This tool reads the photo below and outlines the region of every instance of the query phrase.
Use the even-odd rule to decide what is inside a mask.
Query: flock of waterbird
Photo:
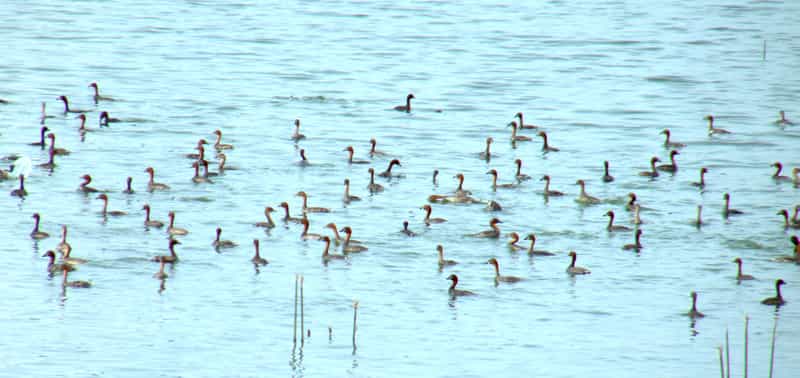
[[[350,227],[338,228],[334,222],[323,227],[331,232],[330,236],[310,232],[309,214],[331,212],[328,208],[307,206],[309,195],[302,190],[295,194],[303,199],[301,216],[292,216],[287,201],[279,204],[285,214],[278,220],[287,224],[294,223],[302,226],[301,239],[323,241],[322,259],[324,263],[351,259],[351,254],[369,251],[364,243],[351,238],[353,231]],[[184,155],[193,161],[194,175],[190,180],[197,184],[212,184],[212,177],[223,177],[226,170],[238,169],[228,165],[225,151],[234,150],[234,145],[222,143],[222,131],[214,130],[216,141],[212,144],[203,138],[199,139],[194,152]],[[63,287],[91,288],[91,281],[68,281],[68,273],[88,261],[71,255],[72,247],[67,241],[67,225],[62,225],[60,243],[43,255],[49,259],[47,270],[51,275],[61,274]],[[165,229],[168,239],[168,255],[155,256],[150,260],[161,264],[154,277],[162,281],[168,278],[165,265],[179,262],[175,249],[180,237],[190,232],[175,225],[175,213],[170,210],[168,224],[151,218],[151,205],[146,203],[142,207],[145,213],[144,226],[149,229]],[[401,161],[376,148],[377,140],[370,139],[369,160],[356,159],[354,147],[344,147],[349,165],[369,165],[380,159],[389,160],[387,169],[378,173],[371,166],[367,171],[370,176],[366,189],[372,195],[384,192],[384,186],[376,182],[375,176],[388,179],[404,177],[393,168],[402,166]],[[633,213],[633,227],[615,224],[615,213],[612,209],[604,214],[609,218],[606,232],[633,232],[635,243],[623,245],[623,250],[643,250],[640,212],[641,208],[635,193],[629,193],[625,209]],[[453,177],[459,181],[456,190],[450,193],[429,195],[427,199],[430,204],[485,204],[488,211],[499,211],[503,208],[498,202],[480,200],[463,188],[465,176],[459,172]],[[659,164],[660,158],[651,157],[649,170],[638,172],[639,176],[655,179],[663,174],[675,174],[679,171],[676,157],[686,144],[673,141],[670,129],[660,132],[666,137],[663,146],[669,150],[670,164]],[[44,150],[48,145],[48,161],[38,165],[40,169],[52,170],[56,168],[55,157],[71,154],[67,149],[55,147],[56,137],[44,123],[54,116],[48,115],[42,102],[39,140],[28,144]],[[534,130],[542,140],[542,153],[555,153],[560,150],[548,143],[548,134],[538,126],[525,123],[523,113],[519,112],[508,125],[511,129],[511,143],[532,142],[532,137],[520,134],[525,130]],[[93,177],[86,173],[78,187],[78,191],[102,201],[102,217],[119,217],[128,215],[126,211],[110,210],[108,193],[90,186]],[[498,170],[490,169],[492,190],[514,189],[533,177],[522,173],[522,160],[515,159],[516,171],[513,182],[500,183]],[[531,256],[555,256],[553,252],[536,249],[536,234],[530,233],[524,238],[531,241],[528,247],[519,246],[520,234],[510,231],[508,246],[513,251],[524,251]],[[10,194],[24,199],[27,194],[25,187],[26,172],[13,165],[9,171],[0,170],[0,180],[18,180],[19,186]],[[94,110],[72,108],[67,97],[60,96],[65,115],[76,114],[80,122],[79,133],[88,132],[86,114]],[[775,161],[772,180],[800,187],[800,168],[793,168],[791,177],[782,175],[783,165]],[[501,238],[500,219],[493,217],[488,224],[490,229],[465,236],[479,238]],[[498,260],[492,257],[487,263],[493,265],[495,284],[521,282],[524,278],[501,274]],[[602,200],[587,193],[585,180],[579,179],[580,192],[575,201],[584,206],[602,204]],[[799,204],[790,218],[788,210],[780,210],[777,214],[782,216],[785,230],[800,229]],[[156,173],[151,166],[143,170],[149,177],[146,187],[147,192],[171,190],[169,185],[155,181]],[[797,236],[790,236],[794,249],[792,255],[775,257],[774,261],[800,264],[800,243]],[[590,270],[576,265],[577,253],[570,250],[566,273],[571,276],[590,274]],[[447,278],[452,282],[447,291],[451,297],[474,296],[474,292],[456,288],[460,278],[451,273]],[[763,299],[762,304],[780,306],[786,303],[781,293],[782,278],[775,281],[776,296]],[[268,205],[264,210],[265,221],[255,222],[254,227],[270,229],[277,226],[271,215],[276,210]],[[48,239],[50,235],[40,229],[41,215],[35,212],[33,230],[29,236],[36,240]],[[432,217],[433,207],[427,203],[420,208],[425,212],[424,222],[426,226],[447,222],[444,218]],[[218,227],[212,246],[218,250],[236,247],[236,242],[221,239],[222,229]],[[217,172],[210,172],[205,150],[207,145],[213,146],[219,160]],[[250,261],[257,269],[270,263],[260,255],[260,240],[254,239],[254,255]],[[550,188],[551,176],[543,175],[544,188],[541,194],[547,197],[561,197],[567,194]],[[726,218],[745,213],[730,207],[730,194],[724,193],[722,215]],[[360,197],[351,194],[350,179],[344,178],[343,204],[360,201]],[[708,114],[708,136],[713,137],[732,133],[714,125],[714,117]],[[458,264],[444,257],[444,247],[437,244],[439,270]],[[494,138],[488,137],[484,150],[476,155],[487,162],[493,158],[491,148]],[[123,120],[111,117],[107,111],[102,111],[98,119],[100,128]],[[101,95],[97,84],[92,82],[94,106],[114,98]],[[294,132],[290,138],[296,144],[307,138],[300,131],[300,120],[294,120]],[[753,276],[742,273],[742,259],[737,257],[733,262],[738,266],[736,281],[753,280]],[[694,319],[705,315],[696,309],[697,294],[691,291],[692,307],[686,314]],[[408,93],[405,104],[393,108],[398,111],[412,113],[411,100],[416,97]],[[698,181],[690,184],[701,189],[706,186],[705,175],[709,169],[701,167]],[[602,182],[610,183],[615,180],[609,171],[609,162],[605,161]],[[310,165],[303,148],[299,148],[298,168]],[[782,127],[793,126],[781,110],[776,124]],[[404,221],[401,233],[409,237],[417,236],[409,227],[408,221]],[[136,193],[128,176],[123,194],[131,195]],[[702,206],[698,206],[695,226],[703,227]],[[341,247],[341,255],[331,251],[332,243]],[[434,169],[432,181],[437,182],[439,171]],[[19,156],[8,156],[3,159],[14,162]],[[57,260],[55,251],[63,256]]]

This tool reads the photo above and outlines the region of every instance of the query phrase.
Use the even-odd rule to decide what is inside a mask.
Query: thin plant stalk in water
[[[748,332],[749,322],[749,318],[746,314],[745,319],[745,325],[744,329],[745,335],[744,333],[745,338],[744,351],[744,378],[747,378],[748,374]]]
[[[353,305],[354,310],[353,325],[353,332],[352,336],[353,350],[354,355],[357,348],[356,343],[357,321],[357,313],[359,302],[354,300]]]
[[[726,364],[726,369],[727,373],[726,378],[730,378],[730,358],[729,339],[729,335],[728,330],[726,327],[725,340],[725,344]]]
[[[293,336],[293,343],[296,344],[297,328],[297,321],[298,299],[298,277],[296,274],[295,286],[294,307],[294,315]]]
[[[776,332],[777,326],[777,322],[778,318],[776,317],[775,316],[771,344],[770,358],[769,373],[769,378],[773,377],[774,358],[775,346]]]
[[[304,343],[305,334],[304,329],[305,331],[304,324],[304,303],[303,288],[304,278],[301,274],[300,277],[300,313],[301,325],[300,329],[301,337],[301,345],[305,344]]]

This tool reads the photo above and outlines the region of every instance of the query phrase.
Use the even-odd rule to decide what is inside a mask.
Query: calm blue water
[[[0,63],[0,97],[12,103],[0,106],[0,155],[20,154],[45,163],[47,153],[25,144],[38,140],[40,102],[56,117],[45,122],[71,156],[59,157],[53,174],[35,167],[27,182],[26,200],[0,194],[4,288],[0,297],[0,374],[11,376],[486,376],[501,373],[514,376],[710,376],[718,373],[717,348],[730,328],[734,376],[743,373],[743,317],[750,316],[750,374],[767,376],[772,323],[778,318],[775,377],[789,377],[799,368],[800,273],[797,266],[772,261],[793,248],[777,211],[800,203],[799,189],[771,180],[773,161],[800,167],[800,126],[778,128],[772,123],[781,109],[800,124],[800,2],[561,1],[494,4],[483,2],[245,2],[11,1],[0,8],[4,53]],[[299,189],[309,193],[310,206],[332,207],[330,214],[310,214],[312,233],[329,222],[350,226],[370,250],[342,263],[321,264],[322,242],[299,240],[300,226],[282,224],[267,234],[251,224],[263,220],[263,208],[288,201],[295,216],[300,214]],[[235,144],[227,163],[241,168],[202,186],[193,184],[189,154],[200,137],[213,141],[213,130],[222,129],[225,142]],[[62,290],[60,278],[47,278],[43,253],[57,244],[61,224],[68,225],[73,255],[91,260],[68,277],[93,281],[93,288]],[[142,227],[144,202],[152,205],[154,218],[162,220],[174,209],[177,225],[191,230],[176,249],[181,258],[161,289],[151,257],[168,252],[166,234]],[[343,148],[353,144],[357,157],[365,160],[371,138],[402,162],[403,180],[377,179],[387,191],[371,197],[366,190],[368,166],[383,171],[389,159],[375,158],[372,165],[348,166]],[[434,205],[434,215],[450,221],[425,228],[421,207],[430,194],[453,191],[459,171],[476,198],[498,201],[505,209],[492,215],[480,205]],[[623,206],[628,192],[636,192],[642,205],[644,250],[638,255],[620,248],[634,239],[632,233],[607,234],[605,211],[616,210],[618,224],[633,225]],[[689,144],[678,157],[679,173],[652,181],[638,176],[653,155],[668,160],[659,131],[669,127],[675,140]],[[501,183],[511,181],[515,157],[524,160],[524,171],[537,179],[547,173],[567,197],[543,200],[541,182],[532,179],[517,189],[492,192],[487,169],[498,169]],[[540,139],[511,146],[506,125],[519,110],[528,122],[542,125],[561,152],[542,155]],[[90,108],[88,126],[96,129],[99,110],[129,121],[80,136],[74,115],[62,115],[58,95],[68,95],[74,108]],[[312,332],[302,349],[292,347],[294,274],[305,274],[305,327]],[[507,232],[537,233],[537,247],[557,252],[557,256],[532,259],[505,246]],[[100,200],[75,192],[82,174],[92,174],[93,186],[109,191],[110,207],[130,214],[102,221]],[[788,304],[777,311],[758,302],[774,293],[774,279],[785,278]],[[449,300],[446,277],[452,273],[479,296]],[[481,240],[462,236],[484,230],[493,215],[503,220],[500,240]],[[525,277],[525,282],[494,286],[489,257],[499,259],[502,273]],[[210,245],[216,226],[241,246],[218,255]],[[577,178],[586,180],[588,192],[606,202],[584,208],[575,202]],[[578,264],[592,269],[592,275],[570,279],[565,273],[570,249],[578,252]],[[257,274],[249,262],[254,237],[271,263]],[[704,115],[711,114],[733,135],[708,138]],[[173,190],[147,194],[147,165]],[[745,215],[725,221],[720,214],[724,191]],[[29,236],[34,211],[42,214],[42,229],[52,236],[36,243]],[[692,324],[685,315],[694,289],[705,317]],[[344,207],[341,201],[344,177],[364,200]],[[351,344],[352,300],[360,301],[357,352]],[[436,244],[460,265],[437,271]],[[758,280],[736,285],[734,257]],[[496,139],[490,164],[476,158],[488,135]],[[417,97],[411,115],[392,110],[410,91]],[[705,192],[690,186],[702,165],[710,168]],[[118,101],[93,104],[89,82]],[[296,117],[308,139],[296,144],[289,139]],[[699,231],[690,224],[700,203],[708,224]],[[602,184],[602,160],[610,160],[615,183]],[[305,149],[312,167],[296,167],[299,147]],[[408,238],[398,232],[407,218],[418,237]],[[133,176],[135,195],[121,194],[127,176]],[[430,182],[433,169],[441,171],[438,187]],[[0,187],[7,194],[17,183],[6,180]]]

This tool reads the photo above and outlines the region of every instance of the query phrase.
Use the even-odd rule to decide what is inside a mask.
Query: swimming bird
[[[694,186],[701,188],[701,189],[705,187],[706,184],[704,178],[705,174],[709,171],[706,167],[701,167],[700,172],[700,181],[698,182],[692,182],[691,185]]]
[[[709,136],[715,135],[730,134],[731,134],[731,132],[727,130],[719,128],[715,128],[714,125],[714,118],[712,115],[708,115],[704,118],[709,121],[708,128],[708,132]]]
[[[303,199],[303,202],[302,209],[304,213],[329,213],[331,209],[320,207],[308,207],[307,204],[308,195],[304,191],[300,191],[295,194]]]
[[[148,189],[149,192],[169,190],[169,186],[165,184],[156,182],[154,180],[154,169],[151,167],[146,167],[145,172],[149,174]]]
[[[221,234],[222,230],[219,226],[216,229],[216,237],[214,241],[212,242],[212,246],[216,248],[216,249],[227,248],[232,248],[237,246],[238,244],[230,240],[221,240]]]
[[[555,254],[551,252],[544,250],[536,250],[535,248],[535,244],[537,239],[535,234],[531,233],[526,236],[525,240],[529,240],[531,241],[530,246],[529,246],[527,251],[528,255],[532,256],[536,255],[541,256],[554,256]]]
[[[795,263],[800,264],[800,239],[796,235],[790,236],[790,240],[794,246],[793,250],[793,254],[789,256],[780,256],[774,260],[778,262],[782,262]]]
[[[35,224],[33,229],[30,235],[32,239],[39,240],[47,238],[50,236],[47,232],[41,231],[39,230],[40,222],[40,214],[38,213],[34,213],[31,217],[35,220]]]
[[[229,150],[234,148],[235,147],[231,144],[225,144],[221,142],[222,138],[222,134],[221,130],[217,129],[212,133],[215,134],[217,138],[215,143],[214,146],[216,150]]]
[[[360,201],[361,199],[360,197],[356,196],[350,194],[350,180],[346,178],[345,180],[344,178],[344,184],[345,188],[344,190],[343,201],[345,204],[349,204],[351,202],[356,201]]]
[[[518,127],[517,122],[513,121],[508,124],[508,126],[512,127],[511,141],[513,142],[532,141],[532,137],[526,136],[517,135],[517,131]]]
[[[614,177],[609,174],[609,163],[606,159],[606,161],[604,161],[604,174],[602,178],[602,181],[608,183],[608,182],[612,182],[614,181]]]
[[[72,248],[70,245],[66,245],[64,253],[61,260],[64,263],[73,265],[77,265],[84,264],[88,262],[86,259],[73,257],[71,256]]]
[[[490,160],[492,156],[491,149],[491,145],[493,142],[493,138],[491,137],[487,137],[485,150],[479,153],[478,152],[478,157],[483,160],[489,161]]]
[[[403,224],[403,230],[400,231],[407,236],[412,237],[416,236],[417,234],[412,231],[408,229],[408,225],[409,225],[408,221],[404,221]]]
[[[348,153],[348,164],[369,164],[370,162],[366,160],[361,160],[355,159],[353,158],[354,154],[354,149],[352,146],[348,146],[342,151],[347,151]]]
[[[394,106],[394,110],[407,112],[408,114],[411,110],[411,99],[413,99],[416,97],[412,94],[408,94],[406,98],[406,104],[404,105]]]
[[[122,193],[127,194],[134,194],[135,192],[132,187],[132,177],[128,176],[126,180],[126,189],[123,190]]]
[[[227,165],[227,156],[223,153],[218,153],[217,158],[219,159],[218,168],[219,173],[222,174],[227,170],[238,170],[239,168],[235,166]]]
[[[742,262],[741,258],[737,257],[732,261],[737,264],[737,274],[736,278],[738,281],[747,280],[754,280],[754,278],[752,275],[744,274],[742,272]]]
[[[468,236],[483,238],[499,238],[501,233],[500,228],[496,225],[503,222],[497,218],[492,218],[489,223],[491,229],[489,230],[482,231],[478,233],[467,235]]]
[[[110,117],[109,113],[107,111],[103,111],[100,113],[99,120],[99,125],[100,127],[105,126],[109,126],[109,123],[117,123],[122,121],[122,120],[118,118]]]
[[[333,260],[345,260],[347,257],[344,255],[331,254],[329,253],[330,243],[330,238],[326,236],[324,236],[319,240],[324,241],[325,245],[322,256],[323,262],[327,262]]]
[[[144,224],[147,228],[148,227],[160,228],[164,226],[164,223],[162,221],[156,220],[150,218],[151,208],[149,204],[144,204],[142,208],[145,212],[145,219]]]
[[[187,158],[194,160],[200,160],[204,159],[204,152],[205,150],[203,146],[209,143],[203,138],[199,139],[195,148],[199,152],[197,153],[191,153],[184,155]]]
[[[66,252],[67,248],[71,248],[70,244],[67,241],[67,226],[62,224],[61,229],[61,240],[59,244],[57,245],[56,250],[63,254],[64,253]]]
[[[200,175],[199,170],[199,169],[201,162],[199,161],[195,161],[192,165],[195,171],[191,181],[197,184],[206,183],[214,183],[206,176]]]
[[[168,213],[169,221],[169,225],[167,229],[166,230],[169,235],[174,236],[186,235],[190,232],[189,231],[183,228],[179,228],[174,226],[175,215],[175,211],[171,211]]]
[[[704,314],[697,310],[696,305],[697,297],[697,293],[693,291],[692,291],[690,295],[692,299],[692,306],[690,310],[686,313],[686,315],[693,319],[697,318],[701,318],[705,316]]]
[[[21,174],[17,177],[19,177],[19,186],[18,188],[11,191],[10,194],[12,196],[23,198],[28,194],[24,186],[24,181],[25,175]]]
[[[283,202],[278,206],[283,208],[284,210],[285,216],[281,219],[286,223],[290,222],[297,223],[302,223],[303,218],[299,218],[290,216],[289,210],[289,206],[287,202]]]
[[[64,263],[55,263],[55,254],[52,250],[48,250],[42,257],[48,257],[49,259],[47,268],[47,272],[51,273],[51,274],[59,272],[63,270],[69,270],[71,271],[77,269],[72,265]]]
[[[725,202],[723,210],[723,215],[726,219],[727,218],[731,215],[739,215],[743,214],[743,212],[737,209],[730,208],[730,196],[728,193],[724,193],[723,197]]]
[[[473,291],[456,289],[456,285],[457,285],[459,280],[457,275],[452,274],[446,279],[453,281],[448,289],[449,295],[453,297],[462,296],[471,296],[476,295]]]
[[[643,232],[641,229],[637,229],[635,233],[635,242],[632,244],[628,244],[624,245],[622,249],[625,250],[634,250],[638,253],[643,247],[640,240],[641,236]]]
[[[525,248],[517,244],[520,239],[518,233],[514,232],[511,232],[508,234],[510,239],[507,244],[508,244],[510,250],[512,251],[516,251],[525,249]]]
[[[95,130],[96,129],[91,129],[86,127],[86,122],[87,118],[85,114],[80,114],[74,118],[82,120],[78,129],[78,130],[82,137],[88,132],[94,132]]]
[[[299,132],[300,126],[300,121],[301,120],[297,119],[294,121],[295,129],[295,130],[291,137],[292,140],[297,141],[302,140],[300,139],[304,139],[307,137],[305,135]]]
[[[583,267],[575,266],[576,259],[577,255],[574,251],[568,252],[571,259],[571,262],[566,271],[569,275],[573,275],[591,274],[590,270],[587,269]]]
[[[792,183],[795,188],[796,188],[800,187],[800,168],[796,167],[792,169]]]
[[[264,214],[266,219],[266,222],[259,222],[255,223],[256,228],[257,227],[268,228],[273,228],[275,227],[275,223],[272,219],[270,213],[275,211],[272,207],[267,206],[264,210]]]
[[[359,242],[351,238],[353,232],[351,227],[345,225],[340,231],[345,233],[345,238],[343,243],[342,248],[343,253],[354,253],[366,251],[368,250],[368,247],[361,245],[355,243]]]
[[[492,169],[485,173],[487,174],[492,175],[492,186],[491,186],[493,190],[500,189],[512,189],[517,187],[519,186],[515,183],[510,183],[498,184],[497,182],[498,176],[498,172],[494,169]]]
[[[629,199],[625,206],[625,210],[629,211],[633,211],[637,203],[638,198],[636,194],[632,192],[631,192],[626,195],[630,198]]]
[[[531,179],[532,177],[526,174],[521,173],[522,161],[521,159],[515,159],[516,169],[515,178],[519,181],[523,181]]]
[[[371,147],[369,153],[370,157],[382,156],[386,156],[388,155],[386,152],[379,150],[376,149],[376,146],[377,142],[375,138],[371,138],[370,141]]]
[[[563,196],[564,194],[565,193],[556,190],[552,190],[550,189],[550,185],[551,179],[549,175],[544,175],[540,180],[540,181],[544,180],[545,182],[545,186],[543,194],[546,196]]]
[[[265,259],[260,256],[260,252],[259,250],[260,244],[258,239],[254,239],[253,242],[255,250],[255,253],[251,261],[255,266],[260,266],[267,265],[269,262]]]
[[[314,233],[310,233],[308,232],[310,223],[308,219],[306,218],[302,218],[299,222],[303,225],[303,229],[300,236],[301,240],[321,240],[323,236],[319,234]]]
[[[42,150],[46,147],[45,138],[46,132],[50,130],[48,127],[44,126],[43,125],[40,129],[40,140],[37,142],[33,142],[28,144],[28,145],[33,146],[40,146]]]
[[[662,171],[669,172],[673,172],[673,173],[678,171],[678,166],[675,160],[675,155],[679,155],[680,153],[676,150],[672,150],[670,153],[670,164],[665,164],[657,166],[657,169]]]
[[[95,103],[102,100],[103,101],[115,101],[113,98],[105,96],[100,95],[99,90],[99,88],[96,82],[92,82],[87,86],[93,88],[94,92],[93,98]]]
[[[498,261],[494,258],[490,258],[486,263],[493,265],[495,270],[495,283],[504,282],[509,283],[513,283],[522,281],[523,279],[515,276],[501,275],[499,271],[499,265]]]
[[[54,117],[56,116],[48,115],[46,113],[46,102],[41,102],[41,107],[40,124],[44,124],[46,119],[56,118]]]
[[[777,279],[775,284],[776,292],[776,296],[767,298],[761,301],[762,304],[767,305],[771,305],[780,306],[785,304],[787,302],[783,298],[781,294],[781,286],[785,284],[785,281],[781,279]]]
[[[174,249],[175,245],[182,243],[176,239],[169,239],[169,249],[170,255],[166,255],[156,256],[151,259],[151,261],[156,262],[161,262],[168,263],[172,264],[178,261],[179,259]]]
[[[369,168],[368,171],[370,175],[370,183],[369,183],[367,188],[370,193],[378,193],[383,191],[384,187],[381,185],[374,182],[375,173],[373,168]]]
[[[800,229],[800,224],[795,223],[791,223],[789,218],[788,211],[784,209],[783,209],[779,211],[778,210],[777,215],[782,215],[784,218],[784,229],[787,229],[791,228],[796,229]]]
[[[555,152],[559,151],[559,149],[551,146],[548,144],[548,138],[547,134],[543,131],[540,131],[536,134],[542,138],[543,138],[543,144],[542,151],[545,152]]]
[[[665,148],[681,148],[686,146],[686,144],[677,142],[673,142],[670,140],[671,136],[671,133],[669,129],[665,129],[660,132],[660,134],[665,134],[665,140],[664,144],[663,144]]]
[[[484,210],[487,211],[502,211],[502,206],[497,202],[493,200],[489,200]]]
[[[693,223],[697,228],[701,227],[704,223],[702,219],[702,214],[703,206],[701,205],[697,205],[697,214],[696,218]]]
[[[601,202],[600,199],[587,194],[585,190],[585,184],[584,180],[579,180],[575,183],[581,187],[579,196],[576,201],[583,204],[596,204]]]
[[[531,124],[525,124],[523,118],[523,112],[519,112],[514,115],[519,119],[519,128],[522,129],[537,129],[540,127],[539,126]]]
[[[58,97],[58,100],[62,101],[64,105],[64,113],[85,113],[89,111],[87,110],[70,108],[69,103],[69,101],[67,97],[62,95]]]
[[[63,274],[62,287],[85,288],[89,288],[92,286],[91,282],[78,280],[74,281],[68,281],[68,275],[69,269],[63,269]]]
[[[631,228],[625,226],[619,225],[614,225],[613,223],[615,218],[615,214],[611,209],[604,214],[609,217],[609,222],[606,228],[608,232],[623,231],[631,231]]]
[[[101,213],[102,217],[111,216],[115,216],[113,217],[127,215],[127,212],[116,210],[109,211],[108,208],[108,198],[106,194],[101,194],[96,197],[96,199],[99,199],[103,201],[103,207]]]
[[[773,180],[780,181],[787,181],[785,182],[791,181],[791,178],[787,176],[781,174],[783,167],[783,165],[779,162],[775,162],[770,166],[775,167],[776,171],[775,172],[772,176]]]
[[[659,158],[655,156],[651,158],[650,163],[651,170],[649,171],[642,171],[637,174],[640,176],[655,178],[659,176],[659,174],[656,168],[656,162],[660,162]]]
[[[80,178],[83,180],[78,189],[79,192],[88,193],[92,193],[99,192],[99,190],[95,188],[89,186],[92,180],[91,176],[87,174],[85,174]]]
[[[294,164],[302,167],[306,167],[312,165],[310,161],[307,158],[305,153],[305,149],[301,149],[300,148],[299,153],[301,160],[295,162]]]
[[[404,175],[402,174],[394,174],[392,171],[393,166],[397,165],[398,166],[403,167],[398,159],[392,159],[389,164],[387,169],[379,174],[377,176],[389,178],[396,177],[394,178],[404,177]]]
[[[53,153],[55,155],[62,156],[69,155],[72,153],[68,150],[63,148],[59,148],[55,147],[55,143],[56,137],[54,133],[49,133],[45,136],[50,140],[50,149]]]
[[[426,204],[419,208],[423,210],[427,213],[424,219],[424,223],[429,226],[431,224],[445,223],[447,220],[443,218],[431,218],[432,208],[430,205]]]
[[[787,119],[783,110],[780,110],[779,113],[780,119],[774,122],[777,124],[782,125],[794,125],[794,123]]]
[[[468,196],[472,194],[471,191],[465,190],[463,189],[463,185],[465,178],[465,177],[462,173],[458,173],[453,177],[456,178],[459,182],[458,186],[454,194],[458,197],[464,197]]]

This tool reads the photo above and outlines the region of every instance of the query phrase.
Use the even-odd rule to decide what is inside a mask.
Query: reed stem
[[[357,312],[359,303],[358,301],[354,301],[353,306],[354,310],[353,325],[353,329],[352,340],[354,353],[357,348],[356,345],[357,320]]]
[[[745,315],[745,335],[744,356],[744,378],[747,378],[748,374],[748,335],[749,321],[749,317]]]
[[[298,299],[298,277],[296,274],[295,279],[295,286],[294,307],[294,316],[293,337],[293,341],[296,345],[297,333],[297,321]]]
[[[721,374],[721,378],[725,378],[725,372],[723,360],[723,348],[720,344],[720,346],[718,346],[719,355],[720,369]]]
[[[300,329],[301,339],[301,344],[304,344],[305,334],[304,329],[305,331],[304,322],[304,294],[303,296],[304,290],[304,276],[300,274],[300,313],[301,325]]]
[[[772,378],[773,376],[774,359],[775,345],[776,336],[777,322],[778,318],[776,317],[775,317],[771,344],[770,361],[769,374],[769,378]]]
[[[726,366],[726,378],[730,378],[730,358],[729,339],[729,335],[728,330],[726,327],[725,340],[725,344]]]

